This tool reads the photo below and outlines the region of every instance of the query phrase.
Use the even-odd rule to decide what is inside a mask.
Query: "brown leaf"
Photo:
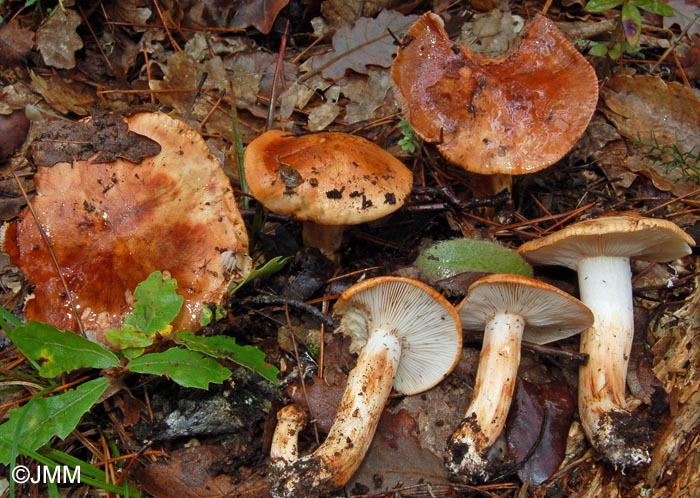
[[[168,460],[149,464],[135,471],[134,476],[138,483],[146,489],[149,493],[158,498],[204,498],[225,496],[229,493],[233,493],[237,488],[231,477],[225,474],[216,474],[210,471],[211,467],[226,457],[226,452],[221,446],[207,445],[201,445],[188,448],[184,448],[171,453]]]
[[[343,27],[337,30],[333,38],[333,50],[327,53],[310,58],[311,66],[314,71],[320,71],[325,78],[335,80],[342,78],[348,69],[364,74],[368,73],[368,66],[373,65],[387,68],[392,64],[397,48],[388,30],[400,38],[418,16],[404,16],[394,11],[383,10],[375,19],[367,18],[361,18],[351,27]]]
[[[518,474],[522,482],[530,482],[538,485],[548,480],[558,468],[565,456],[568,431],[574,416],[574,400],[566,385],[555,382],[537,385],[520,379],[517,387],[508,420],[507,429],[508,446],[514,457],[516,462],[521,464]]]
[[[332,27],[349,26],[356,22],[360,17],[373,17],[383,9],[389,9],[399,3],[397,0],[325,0],[321,5],[320,9],[322,15]]]
[[[264,34],[269,34],[279,13],[289,2],[289,0],[244,0],[235,15],[229,27],[232,28],[244,28],[248,26],[253,26],[259,31]]]
[[[45,63],[49,66],[64,69],[70,69],[75,67],[75,52],[83,47],[83,42],[76,32],[76,28],[81,24],[81,18],[76,12],[70,9],[56,8],[46,22],[36,32],[36,43]]]
[[[129,131],[127,125],[119,116],[112,115],[97,116],[87,122],[78,122],[54,121],[46,123],[43,127],[36,131],[36,139],[32,145],[32,151],[35,162],[43,166],[51,166],[60,162],[72,162],[76,160],[86,160],[96,155],[95,162],[111,162],[118,158],[122,158],[134,163],[140,163],[144,158],[158,154],[162,148],[158,143],[142,135]]]
[[[25,140],[29,129],[29,121],[26,117],[24,111],[15,111],[8,115],[0,115],[0,162],[4,161],[12,154],[21,147]]]
[[[305,386],[293,385],[288,388],[286,394],[296,403],[309,411],[319,430],[325,433],[329,431],[335,418],[336,411],[344,391],[344,386],[329,385],[318,377],[314,377],[312,382],[306,382]]]
[[[700,150],[700,101],[691,90],[675,82],[667,83],[657,77],[643,75],[641,76],[618,76],[611,78],[601,92],[605,106],[602,111],[615,125],[621,134],[630,140],[648,143],[655,141],[660,145],[675,144],[684,152]]]
[[[15,18],[9,22],[4,24],[0,24],[0,64],[7,66],[13,65],[19,63],[23,57],[29,54],[34,44],[34,34],[32,30],[21,27]]]
[[[394,414],[385,410],[380,421],[377,432],[361,466],[348,484],[348,488],[361,494],[383,491],[425,483],[435,485],[449,483],[449,477],[441,458],[421,446],[415,434],[416,421],[403,409]]]
[[[73,82],[74,86],[70,86],[60,77],[56,74],[50,75],[49,79],[42,78],[32,71],[30,74],[33,90],[40,94],[55,111],[62,114],[66,114],[70,112],[83,116],[88,115],[88,109],[94,101],[93,96],[91,92],[86,91],[85,87]]]

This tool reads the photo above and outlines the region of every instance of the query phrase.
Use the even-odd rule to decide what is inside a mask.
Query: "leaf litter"
[[[409,156],[401,150],[398,108],[387,72],[397,47],[387,27],[399,38],[421,11],[412,4],[388,11],[392,3],[324,1],[307,13],[295,2],[245,2],[240,9],[204,2],[190,9],[138,1],[105,3],[104,9],[79,13],[68,3],[42,20],[29,12],[13,11],[16,1],[1,5],[0,44],[4,80],[0,95],[0,119],[30,104],[73,121],[102,107],[124,110],[159,105],[195,126],[223,157],[232,157],[231,109],[236,106],[244,144],[263,132],[270,104],[275,107],[275,127],[304,131],[333,129],[364,134],[412,164],[420,188],[450,186],[456,198],[469,199],[466,176],[442,161],[430,145]],[[485,222],[481,212],[458,209],[431,190],[421,190],[402,214],[377,224],[351,230],[339,274],[370,275],[409,270],[419,248],[436,241],[478,232],[511,248],[559,225],[553,215],[587,216],[609,210],[634,209],[673,219],[698,237],[698,182],[672,162],[676,152],[686,159],[698,152],[698,119],[697,22],[692,24],[694,0],[669,0],[676,16],[662,20],[678,36],[678,63],[655,48],[653,32],[644,49],[647,62],[605,61],[591,56],[602,84],[600,110],[568,160],[544,172],[515,180],[513,203],[495,204],[497,216]],[[657,270],[634,267],[644,285],[635,292],[655,317],[641,326],[642,346],[652,354],[650,362],[632,361],[631,403],[650,413],[659,383],[669,395],[669,408],[660,415],[656,450],[651,466],[637,475],[622,476],[592,459],[576,418],[569,430],[564,423],[550,431],[540,409],[513,409],[509,429],[511,441],[529,459],[504,474],[502,488],[481,488],[493,496],[510,496],[519,488],[541,496],[566,486],[573,497],[594,493],[607,496],[666,496],[700,488],[696,442],[700,434],[700,382],[698,340],[698,282],[695,256]],[[463,361],[447,382],[420,396],[391,401],[366,462],[347,491],[349,495],[389,494],[398,488],[404,497],[430,489],[444,494],[468,490],[448,481],[441,464],[445,441],[470,396],[480,340],[467,338]],[[245,399],[258,411],[227,440],[204,434],[171,433],[158,448],[171,459],[143,456],[131,476],[154,496],[169,496],[174,486],[194,496],[266,496],[265,459],[275,407],[290,401],[279,390],[245,389],[246,381],[234,375],[230,391],[210,388],[211,395]],[[303,328],[322,338],[317,323],[298,313],[274,307],[259,310],[238,306],[234,297],[223,320],[205,329],[205,335],[224,332],[263,349],[269,361],[279,365],[290,397],[319,415],[320,438],[334,415],[334,402],[353,361],[344,346],[329,339],[297,341],[282,349],[276,340],[282,323]],[[521,375],[537,387],[518,390],[537,407],[561,398],[556,389],[576,389],[575,365],[547,354],[525,352]],[[520,5],[491,12],[493,3],[475,3],[475,21],[488,22],[491,32],[470,30],[457,8],[441,11],[454,38],[464,27],[467,37],[488,48],[491,37],[508,48],[518,27],[512,19],[531,17]],[[272,217],[259,237],[261,259],[292,255],[298,250],[294,221]],[[59,141],[75,140],[61,152],[64,161],[100,150],[99,131],[66,131],[74,125],[48,117]],[[110,402],[129,422],[163,420],[177,409],[162,402],[155,415],[121,391]],[[239,291],[242,297],[259,292],[285,296],[301,269],[295,267],[258,279]],[[313,303],[326,302],[356,278],[329,279],[303,298]],[[573,1],[548,13],[562,24],[597,24],[601,16],[580,17]],[[137,161],[145,154],[115,127],[114,139],[124,143],[102,153]],[[291,20],[284,68],[277,79],[277,100],[270,103],[282,27]],[[113,421],[122,450],[135,450],[128,424]],[[57,154],[50,137],[34,143],[33,161],[42,162],[41,154]],[[318,437],[312,425],[303,432],[304,451],[313,449]],[[518,433],[517,426],[534,414],[541,429]],[[129,385],[134,395],[147,399],[155,392],[135,381]],[[571,286],[571,274],[546,274],[562,287]],[[3,166],[6,171],[24,166],[16,151]],[[156,426],[142,423],[137,434],[146,439]],[[567,442],[560,470],[548,457],[561,456],[562,441]],[[193,408],[225,406],[200,399]],[[190,448],[177,443],[177,438],[193,438]],[[185,390],[172,392],[173,399],[189,397]],[[7,218],[18,209],[7,199]],[[231,168],[234,188],[239,189],[235,165]],[[312,24],[326,26],[315,34],[308,32]],[[657,60],[668,72],[653,72]],[[95,454],[96,460],[108,460],[108,454]],[[536,434],[537,444],[523,443]],[[563,346],[575,351],[575,340]],[[661,20],[645,19],[660,28]],[[20,310],[15,299],[6,304]]]

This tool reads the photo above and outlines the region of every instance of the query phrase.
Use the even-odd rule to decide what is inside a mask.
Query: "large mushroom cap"
[[[155,270],[167,272],[177,280],[179,293],[185,298],[183,308],[173,324],[175,330],[197,330],[203,306],[220,301],[231,279],[249,273],[249,264],[242,258],[240,267],[228,269],[223,263],[248,254],[248,238],[227,177],[199,134],[183,123],[160,113],[140,113],[125,119],[130,130],[160,143],[161,152],[136,164],[120,159],[107,163],[99,163],[88,160],[58,163],[51,167],[39,166],[35,179],[37,194],[31,202],[51,245],[86,330],[101,332],[122,325],[124,314],[132,310],[131,292]],[[7,230],[3,247],[35,287],[34,298],[26,302],[25,313],[28,319],[46,322],[63,329],[77,330],[77,324],[47,249],[31,214],[26,210]]]
[[[509,55],[492,59],[472,52],[464,47],[457,48],[449,39],[440,17],[428,12],[410,28],[391,68],[391,72],[397,95],[414,130],[427,141],[439,143],[438,148],[447,159],[474,173],[509,175],[531,173],[551,165],[567,153],[583,133],[595,109],[598,96],[598,83],[594,70],[551,21],[538,15],[527,27],[519,46]]]
[[[271,130],[252,141],[246,148],[244,160],[246,181],[252,195],[273,212],[324,225],[349,225],[367,222],[386,216],[402,206],[412,187],[412,174],[400,161],[380,147],[361,137],[340,133],[323,133],[298,136],[278,130]]]
[[[353,345],[360,349],[364,343],[367,332],[379,329],[391,331],[399,336],[401,344],[401,358],[394,381],[394,390],[404,394],[413,394],[429,389],[445,378],[457,364],[461,353],[462,335],[459,317],[451,304],[433,289],[419,281],[401,277],[386,276],[369,279],[354,285],[344,292],[334,307],[334,314],[343,316],[341,327],[344,333],[353,336]]]
[[[524,340],[538,344],[544,344],[572,336],[591,326],[594,320],[593,313],[577,299],[555,287],[532,278],[513,274],[493,274],[481,278],[470,286],[466,297],[458,307],[458,311],[462,324],[465,328],[482,329],[491,318],[498,313],[510,313],[522,316],[526,323],[523,335]]]
[[[669,261],[691,253],[690,247],[695,245],[693,239],[676,225],[667,220],[628,215],[615,215],[586,220],[573,224],[548,236],[525,243],[517,251],[531,263],[542,265],[558,265],[576,269],[579,262],[583,257],[605,256],[626,257],[658,262]]]

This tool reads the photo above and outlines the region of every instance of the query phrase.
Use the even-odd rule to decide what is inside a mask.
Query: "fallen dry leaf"
[[[36,44],[45,63],[49,66],[62,69],[70,69],[76,66],[75,52],[84,46],[81,37],[77,34],[76,29],[82,22],[79,14],[70,9],[56,8],[44,24],[36,31]]]
[[[697,16],[699,12],[700,0],[666,0],[667,5],[672,8],[675,16],[663,18],[663,24],[664,28],[669,28],[676,23],[684,33],[687,29],[687,35],[700,34],[700,22]]]
[[[538,385],[520,379],[517,386],[511,410],[509,414],[506,434],[509,448],[515,458],[515,462],[521,465],[518,475],[523,482],[529,482],[539,485],[548,480],[555,472],[565,457],[568,432],[574,415],[575,405],[574,398],[565,384],[554,382]]]
[[[657,77],[644,75],[636,76],[617,76],[610,79],[600,93],[604,103],[603,112],[615,125],[620,133],[630,140],[649,143],[655,139],[660,145],[676,143],[683,152],[700,150],[700,101],[691,90],[675,82],[667,83]]]
[[[379,13],[382,9],[390,9],[399,2],[396,0],[325,0],[320,7],[321,13],[330,25],[336,27],[353,25],[360,17],[372,17]]]
[[[289,2],[289,0],[244,0],[239,7],[229,27],[232,28],[244,28],[248,26],[253,26],[259,31],[264,34],[269,34],[279,13]]]
[[[368,66],[375,65],[387,68],[392,64],[397,48],[388,30],[392,31],[399,39],[418,17],[414,15],[406,16],[394,11],[384,10],[375,18],[361,18],[351,27],[343,27],[337,30],[333,38],[333,51],[310,58],[312,70],[319,71],[327,79],[336,80],[341,78],[347,70],[351,69],[359,73],[367,74]]]
[[[65,114],[72,112],[78,115],[83,116],[87,115],[91,106],[94,102],[94,97],[92,92],[86,91],[86,88],[80,84],[72,82],[75,88],[67,83],[56,73],[51,74],[48,79],[42,78],[31,70],[30,75],[32,85],[32,89],[43,97],[53,110],[61,114]]]
[[[0,64],[4,66],[8,66],[20,63],[22,58],[29,54],[34,45],[34,34],[32,30],[21,27],[18,20],[14,19],[9,22],[0,25]]]

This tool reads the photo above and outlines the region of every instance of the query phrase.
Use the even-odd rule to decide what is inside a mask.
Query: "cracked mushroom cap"
[[[527,242],[519,247],[518,252],[531,263],[542,265],[557,265],[576,270],[579,261],[585,257],[606,256],[636,258],[647,261],[662,262],[669,261],[690,254],[695,243],[693,239],[675,224],[667,220],[627,215],[606,216],[578,222],[545,237]]]
[[[410,29],[404,39],[391,69],[396,94],[413,129],[426,141],[438,143],[438,148],[445,158],[473,173],[515,175],[535,172],[556,162],[569,151],[583,133],[594,112],[598,98],[598,82],[593,68],[550,20],[539,15],[528,25],[518,46],[508,55],[491,59],[450,42],[441,17],[427,12]]]
[[[572,336],[593,325],[594,319],[593,313],[579,300],[555,287],[532,278],[513,274],[492,274],[475,281],[469,288],[467,296],[457,308],[463,327],[470,329],[483,329],[488,320],[498,313],[511,313],[521,315],[526,321],[522,339],[537,344],[544,344]]]
[[[360,351],[365,344],[368,332],[379,329],[390,331],[398,335],[401,343],[401,358],[394,381],[394,390],[403,394],[414,394],[427,390],[440,382],[453,370],[460,358],[462,345],[462,333],[459,318],[453,306],[435,290],[419,281],[403,277],[386,276],[368,279],[352,286],[344,292],[334,306],[334,315],[343,317],[338,331],[352,337],[351,352]]]
[[[278,130],[271,130],[252,141],[246,148],[244,160],[246,181],[252,195],[268,209],[281,215],[291,215],[299,220],[309,221],[322,225],[352,225],[371,221],[386,216],[402,206],[412,187],[412,173],[396,158],[380,147],[361,137],[340,133],[322,133],[299,136]]]
[[[139,113],[125,119],[130,130],[160,143],[161,151],[137,164],[121,159],[103,163],[81,160],[61,162],[49,167],[39,165],[35,178],[37,195],[30,201],[48,238],[86,330],[95,331],[100,342],[104,331],[122,326],[124,314],[132,310],[132,294],[136,286],[157,269],[177,279],[178,293],[184,297],[183,308],[173,324],[174,330],[198,330],[201,312],[207,303],[219,303],[232,279],[249,273],[248,237],[228,179],[200,135],[182,122],[160,113]],[[6,231],[3,248],[35,288],[33,298],[26,302],[25,313],[28,319],[47,322],[61,329],[77,330],[77,324],[49,253],[30,212],[26,210]]]

